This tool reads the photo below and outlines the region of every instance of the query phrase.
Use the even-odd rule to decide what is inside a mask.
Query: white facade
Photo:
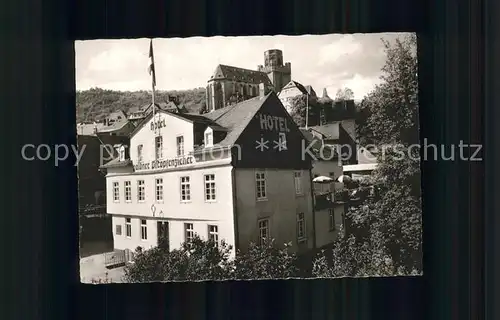
[[[282,103],[286,109],[289,114],[291,111],[291,100],[296,97],[301,95],[304,94],[300,89],[295,86],[285,86],[281,91],[279,94],[279,98]]]
[[[202,238],[207,239],[212,225],[216,226],[219,240],[224,239],[227,244],[234,245],[233,198],[231,184],[232,167],[229,159],[213,160],[198,164],[190,154],[193,150],[193,124],[186,120],[161,111],[134,134],[130,142],[130,157],[135,168],[125,167],[108,168],[106,180],[108,213],[113,216],[114,245],[116,249],[129,249],[134,250],[139,246],[147,249],[158,245],[158,222],[168,222],[168,231],[169,245],[171,249],[177,249],[190,233],[185,229],[192,230]],[[209,193],[210,200],[206,200],[205,184],[210,184]],[[156,137],[161,137],[161,148],[155,149]],[[206,174],[215,181],[206,182]],[[151,123],[156,123],[159,128],[155,131]],[[160,162],[155,162],[157,151],[159,156]],[[146,224],[141,227],[141,222]],[[215,189],[215,195],[211,194]]]

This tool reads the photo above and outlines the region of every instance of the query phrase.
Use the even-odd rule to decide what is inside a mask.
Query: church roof
[[[266,73],[259,71],[252,70],[236,67],[219,64],[216,68],[213,75],[209,81],[216,80],[220,80],[224,79],[242,82],[247,83],[258,84],[263,83],[272,87],[272,83]]]

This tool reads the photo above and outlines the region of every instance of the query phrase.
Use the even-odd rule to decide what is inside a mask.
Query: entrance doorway
[[[169,252],[169,225],[167,221],[158,221],[157,224],[157,242],[159,247],[161,247],[166,248]]]

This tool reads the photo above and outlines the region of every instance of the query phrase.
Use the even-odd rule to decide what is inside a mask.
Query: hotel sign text
[[[270,131],[286,132],[290,132],[290,130],[288,126],[288,119],[284,117],[281,117],[263,114],[259,114],[260,126],[261,130]]]
[[[163,120],[152,121],[150,124],[150,129],[153,130],[159,129],[167,126],[166,125],[165,119],[161,119]]]
[[[175,168],[179,166],[190,165],[188,164],[193,164],[193,157],[189,156],[190,157],[174,158],[176,159],[156,160],[152,161],[149,163],[140,163],[134,166],[134,170],[136,171],[147,170],[158,170],[162,169]]]

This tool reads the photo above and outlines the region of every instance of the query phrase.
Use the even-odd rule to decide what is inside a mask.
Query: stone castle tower
[[[291,62],[286,62],[283,66],[283,54],[281,50],[276,49],[272,49],[264,52],[264,66],[260,65],[258,67],[258,71],[266,73],[273,85],[275,92],[277,93],[287,84],[291,81]]]
[[[273,49],[264,52],[265,66],[259,65],[257,70],[250,70],[237,67],[219,64],[216,68],[213,74],[207,83],[206,92],[206,107],[205,111],[209,112],[220,109],[232,104],[246,100],[259,95],[260,85],[264,84],[264,92],[275,91],[277,95],[281,89],[291,81],[291,63],[288,62],[283,65],[283,54],[281,50]]]

